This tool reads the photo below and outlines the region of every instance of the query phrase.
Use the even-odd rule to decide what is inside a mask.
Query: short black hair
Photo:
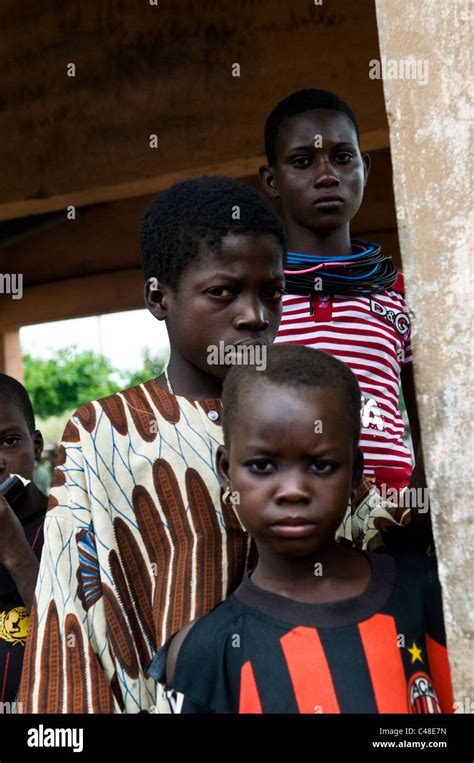
[[[27,426],[30,433],[32,433],[36,430],[34,411],[28,394],[24,386],[17,380],[3,373],[0,373],[0,401],[5,404],[6,403],[12,404],[19,408],[25,420]]]
[[[143,270],[146,279],[154,277],[176,290],[183,269],[201,254],[201,245],[205,244],[218,255],[222,241],[228,233],[239,234],[249,233],[274,235],[281,247],[284,261],[286,256],[286,247],[284,230],[275,212],[259,193],[252,188],[227,177],[215,176],[203,176],[198,178],[179,183],[164,191],[154,198],[143,214],[140,225],[140,247]]]
[[[231,431],[238,417],[238,411],[242,398],[251,393],[260,394],[258,387],[259,382],[265,382],[279,386],[295,387],[303,385],[332,391],[342,396],[346,405],[341,412],[341,416],[346,415],[350,418],[354,436],[354,446],[359,442],[361,423],[361,393],[357,379],[349,367],[341,361],[327,353],[300,345],[284,343],[267,347],[266,365],[263,369],[253,365],[235,365],[230,368],[223,385],[223,424],[224,444],[228,447],[231,441]]]
[[[351,120],[355,128],[358,144],[360,140],[359,126],[354,114],[348,105],[335,94],[329,91],[317,89],[303,89],[289,95],[276,106],[267,118],[264,130],[265,151],[269,165],[273,165],[276,160],[276,142],[281,123],[288,118],[309,111],[324,109],[329,109],[342,112]]]

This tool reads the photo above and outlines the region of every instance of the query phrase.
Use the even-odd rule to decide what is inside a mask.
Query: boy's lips
[[[291,516],[282,519],[271,525],[272,531],[277,535],[281,537],[295,538],[304,537],[312,534],[317,525],[302,517],[291,517]]]
[[[333,209],[337,208],[343,204],[344,200],[341,196],[334,194],[326,194],[318,197],[313,203],[313,205],[319,208],[328,209]]]

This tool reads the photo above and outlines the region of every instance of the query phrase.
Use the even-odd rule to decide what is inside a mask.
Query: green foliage
[[[131,387],[137,385],[154,378],[162,374],[166,366],[166,361],[162,358],[152,357],[149,348],[145,348],[143,352],[143,369],[139,371],[133,372],[129,375],[128,382],[123,387]]]
[[[86,402],[112,394],[124,388],[136,385],[157,375],[162,372],[164,365],[163,361],[151,357],[147,349],[144,354],[144,369],[138,372],[120,372],[113,368],[105,357],[90,351],[80,351],[75,347],[67,347],[57,351],[52,359],[46,360],[35,358],[28,354],[24,356],[25,385],[31,398],[35,414],[43,420],[51,416],[59,416],[66,411],[74,410]]]
[[[34,359],[31,355],[24,355],[25,385],[30,395],[35,413],[42,418],[60,414],[67,410],[74,409],[86,402],[116,392],[120,387],[110,378],[114,370],[105,358],[90,351],[78,352],[74,347],[59,349],[51,360]]]

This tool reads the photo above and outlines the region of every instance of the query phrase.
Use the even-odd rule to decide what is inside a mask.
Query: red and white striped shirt
[[[276,343],[295,343],[325,351],[346,363],[357,377],[362,393],[362,426],[360,446],[364,454],[364,474],[379,484],[384,483],[389,487],[399,488],[409,483],[412,467],[411,452],[403,442],[404,423],[398,407],[401,367],[412,361],[411,333],[407,307],[403,296],[392,289],[375,295],[324,295],[312,297],[313,314],[311,314],[309,297],[287,294],[283,295],[283,314]]]

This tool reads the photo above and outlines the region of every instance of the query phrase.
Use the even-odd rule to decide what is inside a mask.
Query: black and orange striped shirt
[[[302,603],[266,591],[254,585],[249,574],[232,596],[195,624],[183,642],[177,659],[172,686],[166,688],[172,712],[192,713],[437,713],[454,711],[441,607],[441,594],[434,561],[419,554],[392,555],[366,553],[372,568],[371,580],[362,595],[333,603],[316,604]],[[150,672],[159,682],[164,683],[166,659],[171,637],[154,658]]]

